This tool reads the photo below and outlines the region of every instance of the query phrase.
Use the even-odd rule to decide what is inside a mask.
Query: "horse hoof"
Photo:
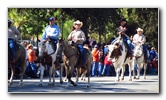
[[[131,77],[129,80],[130,81],[132,81]]]
[[[10,82],[7,84],[12,85],[12,83]]]
[[[39,84],[40,88],[42,85],[43,84]]]
[[[53,84],[52,82],[51,86],[55,86],[54,82]]]
[[[19,85],[22,86],[22,83],[20,81]]]
[[[60,81],[60,84],[63,84],[63,81]]]
[[[119,80],[115,80],[115,82],[119,82],[121,80],[117,79]]]
[[[138,80],[141,78],[136,78]]]
[[[136,77],[133,78],[136,79]]]
[[[146,77],[143,78],[146,79]]]
[[[74,87],[78,86],[76,85],[78,84],[73,84]]]
[[[124,79],[124,77],[119,80],[123,81]]]
[[[83,80],[86,81],[86,79]]]

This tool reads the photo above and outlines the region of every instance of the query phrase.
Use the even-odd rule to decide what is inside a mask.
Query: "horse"
[[[56,62],[55,64],[56,58],[56,50],[54,50],[52,44],[48,41],[42,41],[38,43],[38,50],[39,52],[38,57],[38,61],[40,65],[40,81],[39,86],[42,86],[44,71],[44,70],[46,67],[47,65],[49,69],[49,81],[48,85],[50,86],[54,86],[55,84],[55,72],[58,68],[58,64],[60,67],[60,63],[58,63]],[[62,75],[60,78],[60,83],[63,83],[62,79]],[[53,83],[51,83],[51,78],[53,75]],[[60,68],[61,70],[61,67]]]
[[[147,63],[145,61],[143,50],[143,46],[140,44],[136,44],[133,51],[133,60],[132,64],[133,68],[137,65],[137,78],[135,75],[135,71],[133,71],[133,72],[134,79],[139,79],[140,77],[140,71],[144,66],[144,79],[146,79],[146,69]]]
[[[15,73],[15,64],[17,63],[20,67],[21,68],[20,75],[20,80],[19,85],[22,85],[23,81],[23,76],[25,72],[26,68],[26,52],[25,47],[21,44],[17,42],[15,42],[16,51],[15,52],[14,62],[11,62],[12,58],[11,53],[11,49],[10,49],[8,44],[8,61],[9,67],[11,71],[11,75],[9,80],[9,84],[10,86],[13,82],[13,77]]]
[[[65,41],[61,39],[60,38],[57,44],[57,57],[61,57],[62,53],[64,53],[63,61],[64,61],[65,68],[68,81],[66,87],[69,87],[70,83],[74,86],[77,86],[78,82],[79,74],[79,69],[81,68],[79,62],[80,60],[79,59],[78,48],[75,46],[69,45],[68,42]],[[90,87],[90,72],[92,60],[92,56],[91,51],[85,48],[83,49],[89,54],[86,54],[86,61],[85,65],[87,66],[84,66],[85,70],[82,75],[82,77],[85,77],[86,74],[88,78],[88,82],[87,87]],[[74,83],[71,78],[72,76],[72,74],[74,70],[75,68],[76,70],[76,80]]]
[[[124,43],[123,42],[123,38],[118,38],[118,40],[113,44],[108,45],[109,52],[108,57],[109,60],[112,60],[112,62],[114,66],[116,74],[116,78],[115,80],[116,82],[121,80],[125,80],[124,79],[125,65],[128,64],[129,68],[129,81],[132,81],[131,70],[132,72],[132,60],[131,58],[127,56],[127,48],[126,48]],[[121,74],[121,78],[119,78],[120,72],[120,70],[122,70]]]

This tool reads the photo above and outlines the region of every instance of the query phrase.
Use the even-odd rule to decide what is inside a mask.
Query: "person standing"
[[[31,68],[34,73],[34,75],[32,76],[37,77],[37,68],[35,64],[34,63],[35,59],[36,61],[36,57],[37,59],[35,51],[33,49],[33,45],[31,44],[30,43],[27,47],[28,58],[29,66],[27,67],[31,67]]]
[[[92,51],[93,62],[92,65],[92,70],[91,74],[92,76],[96,76],[97,74],[97,70],[99,66],[99,59],[100,47],[97,45],[95,45],[93,50]]]
[[[44,31],[42,35],[42,41],[45,41],[50,40],[51,41],[53,45],[53,49],[56,50],[56,46],[58,39],[58,38],[60,34],[60,29],[56,24],[55,26],[55,21],[56,21],[54,17],[50,17],[49,20],[49,25],[45,27]]]
[[[11,53],[12,59],[11,58],[12,61],[10,62],[14,63],[15,61],[14,62],[15,54],[15,49],[16,51],[15,45],[16,41],[20,39],[21,37],[21,33],[18,31],[16,27],[12,26],[12,25],[14,22],[12,20],[8,19],[8,40],[9,48],[11,49]]]

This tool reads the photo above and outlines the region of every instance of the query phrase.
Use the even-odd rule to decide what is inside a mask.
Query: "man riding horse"
[[[13,26],[12,27],[13,21],[9,19],[8,20],[8,41],[9,47],[11,50],[11,63],[12,63],[16,62],[14,60],[16,49],[16,44],[15,46],[17,39],[18,41],[21,37],[21,35],[19,31]]]
[[[132,44],[129,37],[127,36],[125,32],[127,31],[126,24],[127,26],[127,22],[126,19],[122,19],[120,22],[120,25],[117,31],[117,33],[119,36],[119,38],[124,38],[123,39],[123,41],[127,47],[128,49],[129,47],[129,52],[128,56],[131,57],[132,57],[132,52],[133,54],[132,49]],[[118,38],[117,38],[114,40],[113,41],[111,44],[114,44],[117,40]]]
[[[143,29],[139,28],[137,30],[137,34],[134,35],[133,40],[134,45],[135,45],[141,44],[143,47],[143,49],[145,60],[146,63],[148,59],[148,52],[146,46],[143,44],[146,42],[146,38],[145,37],[142,33],[143,33]]]
[[[53,45],[54,50],[56,50],[56,46],[60,32],[60,28],[56,25],[55,24],[55,19],[56,18],[53,17],[49,18],[49,25],[47,26],[46,27],[43,33],[42,37],[42,41],[45,41],[50,40]]]
[[[85,51],[83,47],[83,42],[86,41],[85,34],[84,33],[80,28],[82,27],[83,23],[78,20],[76,21],[75,21],[73,25],[75,28],[75,30],[74,30],[70,33],[68,37],[68,41],[70,41],[74,42],[77,46],[82,57],[83,62],[82,66],[85,66],[86,60],[86,55]]]

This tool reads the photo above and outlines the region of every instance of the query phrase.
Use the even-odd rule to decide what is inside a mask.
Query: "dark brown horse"
[[[68,82],[67,81],[67,86],[68,88],[70,83],[74,85],[72,86],[77,86],[79,76],[79,72],[80,66],[79,59],[78,48],[76,46],[72,46],[68,44],[68,42],[61,40],[59,40],[57,44],[57,58],[60,57],[61,57],[63,51],[64,55],[63,60],[65,66]],[[85,65],[87,66],[84,66],[85,70],[83,74],[85,75],[83,75],[84,77],[87,73],[88,79],[88,83],[87,87],[91,86],[90,85],[90,72],[92,60],[92,56],[90,50],[84,48],[86,52],[86,63]],[[74,70],[75,68],[76,70],[76,82],[73,82],[71,79],[72,73]]]
[[[25,72],[26,68],[26,51],[23,45],[19,43],[15,43],[15,46],[17,49],[15,53],[14,62],[11,62],[12,57],[11,56],[11,49],[10,49],[8,44],[8,62],[11,72],[11,76],[9,81],[9,85],[11,85],[13,81],[13,77],[15,73],[15,64],[18,63],[20,65],[21,69],[20,76],[20,80],[19,85],[22,85],[23,80],[23,76]]]

